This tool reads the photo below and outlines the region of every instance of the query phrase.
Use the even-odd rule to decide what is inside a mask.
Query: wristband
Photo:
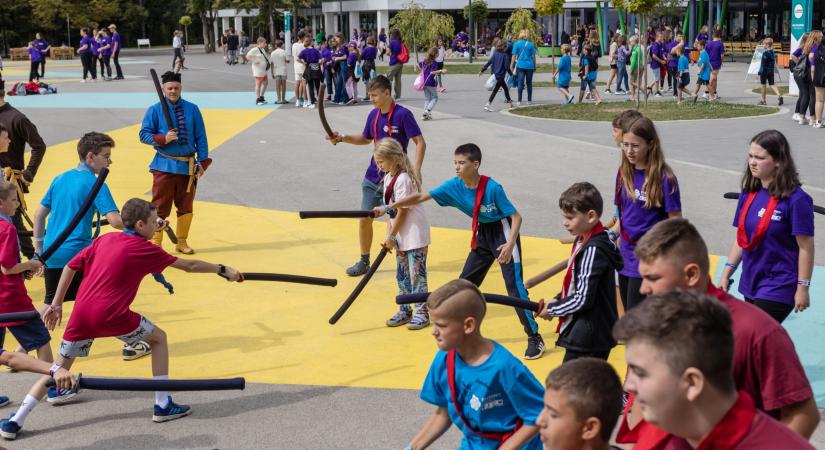
[[[386,239],[387,240],[392,242],[395,243],[397,242],[397,238],[393,235],[388,235]]]
[[[62,366],[56,363],[54,363],[49,370],[49,376],[52,377],[54,376],[55,372],[57,372]]]
[[[218,264],[219,268],[218,274],[220,275],[224,275],[226,272],[226,266],[222,264]]]
[[[35,237],[32,239],[36,242],[44,242],[44,237]]]
[[[809,287],[811,286],[811,282],[810,280],[800,279],[797,283],[798,285],[803,286]]]
[[[727,262],[725,263],[725,267],[728,267],[734,270],[735,270],[739,267],[738,266],[737,264],[734,264]]]
[[[608,230],[607,233],[610,241],[615,241],[618,239],[618,235],[616,232],[612,230]]]
[[[403,449],[406,450],[413,450],[411,443],[410,445],[408,445]]]

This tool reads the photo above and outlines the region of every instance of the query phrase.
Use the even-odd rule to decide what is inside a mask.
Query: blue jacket
[[[481,71],[482,72],[486,71],[488,67],[492,67],[492,74],[499,78],[503,78],[507,74],[513,75],[510,68],[510,59],[507,53],[496,51],[484,66]]]
[[[166,145],[160,145],[155,139],[156,135],[159,139],[169,131],[160,102],[149,107],[145,114],[139,134],[139,138],[142,143],[153,146],[155,151],[171,155],[184,157],[194,155],[198,163],[208,158],[208,143],[203,118],[199,109],[196,105],[181,98],[176,104],[172,104],[168,99],[164,99],[169,107],[173,122],[178,130],[179,140]],[[150,164],[150,170],[157,170],[162,172],[180,174],[189,174],[189,167],[187,163],[165,157],[158,152]]]

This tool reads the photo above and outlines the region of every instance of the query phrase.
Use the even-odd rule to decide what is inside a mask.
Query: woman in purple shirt
[[[34,41],[34,45],[40,52],[42,56],[39,61],[39,78],[44,78],[45,72],[45,66],[46,58],[50,56],[50,52],[51,48],[50,44],[44,39],[43,40],[42,34],[38,32]]]
[[[659,137],[652,121],[644,116],[623,122],[622,145],[622,161],[616,180],[616,188],[614,202],[618,212],[618,219],[613,227],[613,232],[618,232],[621,241],[620,250],[624,260],[624,267],[619,273],[619,283],[621,299],[626,311],[633,308],[645,299],[639,292],[642,280],[638,269],[639,263],[634,253],[636,242],[651,228],[658,223],[671,217],[681,217],[681,203],[678,182],[671,168],[666,164]]]
[[[811,50],[808,44],[810,40],[811,32],[806,32],[800,39],[798,48],[791,54],[790,58],[792,61],[791,68],[794,68],[800,61],[804,64],[805,70],[801,76],[797,76],[792,69],[791,73],[799,89],[799,94],[793,117],[800,125],[806,125],[809,121],[813,123],[815,115],[815,91],[810,74],[810,65],[805,56],[805,49]],[[806,112],[810,114],[806,116]]]
[[[376,46],[376,40],[373,36],[369,36],[366,40],[366,47],[361,51],[362,71],[362,78],[364,82],[366,95],[363,100],[365,101],[369,101],[369,96],[366,90],[366,86],[369,82],[372,76],[371,72],[376,68],[375,60],[378,56],[378,50]]]
[[[800,313],[810,306],[809,290],[814,260],[814,215],[812,198],[801,189],[801,185],[788,142],[783,134],[775,130],[766,130],[756,135],[750,143],[747,166],[742,179],[742,189],[733,223],[738,235],[732,244],[719,286],[726,291],[730,288],[729,281],[741,261],[743,267],[738,288],[746,301],[760,308],[780,323],[794,310]]]
[[[331,102],[333,91],[333,87],[334,83],[333,78],[333,71],[332,62],[333,52],[332,47],[334,47],[334,36],[330,36],[324,41],[322,41],[320,51],[323,65],[324,81],[326,88],[326,100]],[[319,96],[324,94],[323,92],[319,92]]]
[[[30,66],[29,83],[39,79],[38,66],[39,68],[40,61],[43,57],[40,51],[35,44],[34,41],[28,43],[27,51],[30,57]]]
[[[355,74],[356,65],[358,64],[359,58],[358,46],[356,42],[350,42],[348,45],[349,53],[346,60],[346,75],[345,85],[347,93],[350,99],[347,103],[349,105],[357,103],[359,102],[357,88],[359,79]]]
[[[106,81],[110,81],[112,78],[112,71],[110,61],[112,51],[111,46],[111,39],[108,35],[107,30],[101,28],[98,41],[99,45],[98,51],[101,64],[101,77]]]
[[[378,37],[378,52],[379,60],[383,62],[385,53],[387,48],[387,36],[384,28],[381,28]]]
[[[825,74],[821,73],[822,65],[817,63],[817,56],[822,50],[823,33],[819,30],[811,31],[809,46],[811,47],[807,50],[810,73],[813,88],[815,92],[815,121],[811,124],[815,128],[821,128],[825,125],[822,120],[823,104],[825,104]],[[821,67],[817,71],[817,66]]]
[[[96,64],[92,52],[92,44],[94,40],[89,35],[90,32],[88,28],[82,28],[80,32],[81,37],[80,46],[77,50],[77,52],[80,56],[83,69],[83,78],[81,82],[86,82],[88,75],[94,82],[96,79]]]
[[[304,44],[305,48],[297,55],[298,61],[305,65],[304,77],[307,82],[307,87],[310,99],[309,109],[315,108],[316,104],[316,95],[324,95],[319,91],[321,79],[323,78],[322,59],[321,52],[315,48],[312,43],[312,37],[308,33],[304,38]]]

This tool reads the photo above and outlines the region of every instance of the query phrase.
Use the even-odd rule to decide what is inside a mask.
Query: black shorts
[[[51,304],[55,295],[59,281],[63,271],[63,268],[57,268],[53,269],[46,269],[44,274],[45,282],[45,293],[44,304]],[[64,298],[64,301],[71,301],[75,300],[79,286],[83,278],[83,272],[76,272],[67,292]]]
[[[709,80],[704,79],[700,78],[697,81],[697,85],[701,86],[702,85],[709,85]]]
[[[23,349],[27,352],[34,350],[46,345],[50,342],[50,335],[42,319],[39,317],[21,325],[8,327],[8,329],[18,342]]]
[[[680,79],[679,88],[682,89],[686,88],[690,83],[690,74],[688,73],[682,73]]]
[[[773,70],[768,72],[763,71],[760,75],[760,83],[763,85],[767,85],[765,84],[772,86],[775,84],[774,79],[775,74]]]
[[[617,64],[610,64],[610,68],[612,69],[616,69],[617,71],[618,67]]]

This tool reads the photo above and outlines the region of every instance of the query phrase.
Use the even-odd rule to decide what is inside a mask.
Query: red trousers
[[[156,170],[152,170],[153,177],[152,196],[152,202],[157,208],[158,217],[165,219],[170,215],[173,202],[176,209],[177,217],[193,212],[193,204],[196,190],[197,180],[194,181],[190,192],[186,192],[190,176],[183,174],[177,174],[162,172]]]

